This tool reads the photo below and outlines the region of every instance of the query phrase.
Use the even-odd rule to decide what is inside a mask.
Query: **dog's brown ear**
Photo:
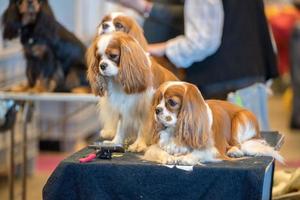
[[[155,120],[155,110],[158,104],[159,104],[163,97],[163,94],[159,87],[155,93],[153,97],[152,102],[150,113],[151,124],[150,127],[150,144],[157,144],[159,139],[159,135],[158,133],[163,129],[163,125]]]
[[[183,100],[181,109],[178,115],[178,118],[176,130],[176,136],[177,140],[183,142],[184,144],[193,148],[200,148],[207,145],[210,135],[211,124],[209,124],[209,119],[207,107],[203,98],[200,92],[197,87],[191,84],[186,84],[187,87],[184,95],[183,96]]]
[[[3,39],[7,39],[10,40],[15,38],[19,36],[19,32],[21,27],[21,16],[18,10],[17,4],[16,2],[18,1],[14,0],[10,0],[9,6],[7,8],[4,12],[3,16],[2,17],[3,35]]]
[[[120,38],[120,42],[121,42],[120,46],[121,52],[120,61],[120,65],[118,77],[118,81],[120,82],[123,87],[125,92],[129,94],[141,92],[145,90],[149,84],[151,77],[151,73],[150,75],[151,69],[150,62],[145,52],[139,44],[132,37],[128,36],[125,38]],[[121,33],[118,34],[122,35]]]
[[[99,37],[95,37],[91,45],[88,49],[86,54],[87,68],[88,66],[87,74],[87,78],[91,86],[92,91],[95,95],[104,96],[105,92],[107,89],[107,84],[105,79],[101,74],[99,70],[99,59],[97,55],[96,54],[97,46],[97,42],[99,39]]]
[[[138,41],[138,42],[145,51],[147,51],[148,45],[148,43],[144,35],[143,29],[140,26],[135,20],[132,20],[132,25],[130,29],[128,34],[130,35]]]

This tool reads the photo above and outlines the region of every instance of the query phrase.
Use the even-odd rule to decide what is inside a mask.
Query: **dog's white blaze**
[[[112,19],[114,19],[119,16],[125,16],[127,15],[121,12],[112,12],[111,15],[110,15]]]
[[[105,25],[106,23],[109,27],[108,28],[104,30],[101,23],[100,27],[98,29],[98,35],[101,35],[106,33],[110,33],[115,31],[115,29],[114,25],[112,21],[105,21]]]
[[[110,41],[112,37],[111,35],[103,35],[100,39],[97,44],[98,49],[98,53],[101,55],[104,55],[105,53],[105,51],[107,47],[108,46]]]
[[[184,82],[178,81],[168,81],[164,83],[163,92],[164,94],[166,90],[171,86],[178,85],[183,86],[186,90],[186,86]]]

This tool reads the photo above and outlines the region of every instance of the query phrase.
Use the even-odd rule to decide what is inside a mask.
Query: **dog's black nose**
[[[164,109],[160,107],[156,107],[155,112],[157,114],[161,113],[163,110]]]
[[[101,69],[104,70],[106,69],[108,65],[106,64],[108,63],[101,63],[100,66]]]

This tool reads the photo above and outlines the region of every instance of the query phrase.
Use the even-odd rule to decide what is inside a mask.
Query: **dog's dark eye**
[[[124,27],[121,23],[117,22],[115,25],[116,28],[118,29],[122,29]]]
[[[105,23],[103,23],[102,26],[103,29],[105,29],[109,28],[109,25]]]
[[[175,100],[170,99],[167,101],[170,106],[173,107],[177,105],[177,102],[173,101]]]
[[[109,54],[109,58],[113,60],[117,59],[118,55],[116,54]]]

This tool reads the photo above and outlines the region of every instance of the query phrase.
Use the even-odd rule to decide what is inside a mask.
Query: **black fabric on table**
[[[273,159],[269,157],[263,157],[249,158],[242,160],[233,162],[225,161],[217,163],[209,163],[204,166],[195,166],[193,171],[185,171],[175,168],[170,168],[154,163],[139,160],[139,154],[125,153],[123,157],[115,158],[111,160],[102,160],[98,159],[89,163],[79,163],[78,159],[85,156],[94,150],[85,148],[61,162],[48,180],[43,190],[43,199],[47,200],[66,199],[70,200],[89,199],[172,199],[207,199],[211,200],[232,199],[261,199],[265,170],[273,164]],[[268,141],[272,146],[276,145],[279,139],[273,134]]]

